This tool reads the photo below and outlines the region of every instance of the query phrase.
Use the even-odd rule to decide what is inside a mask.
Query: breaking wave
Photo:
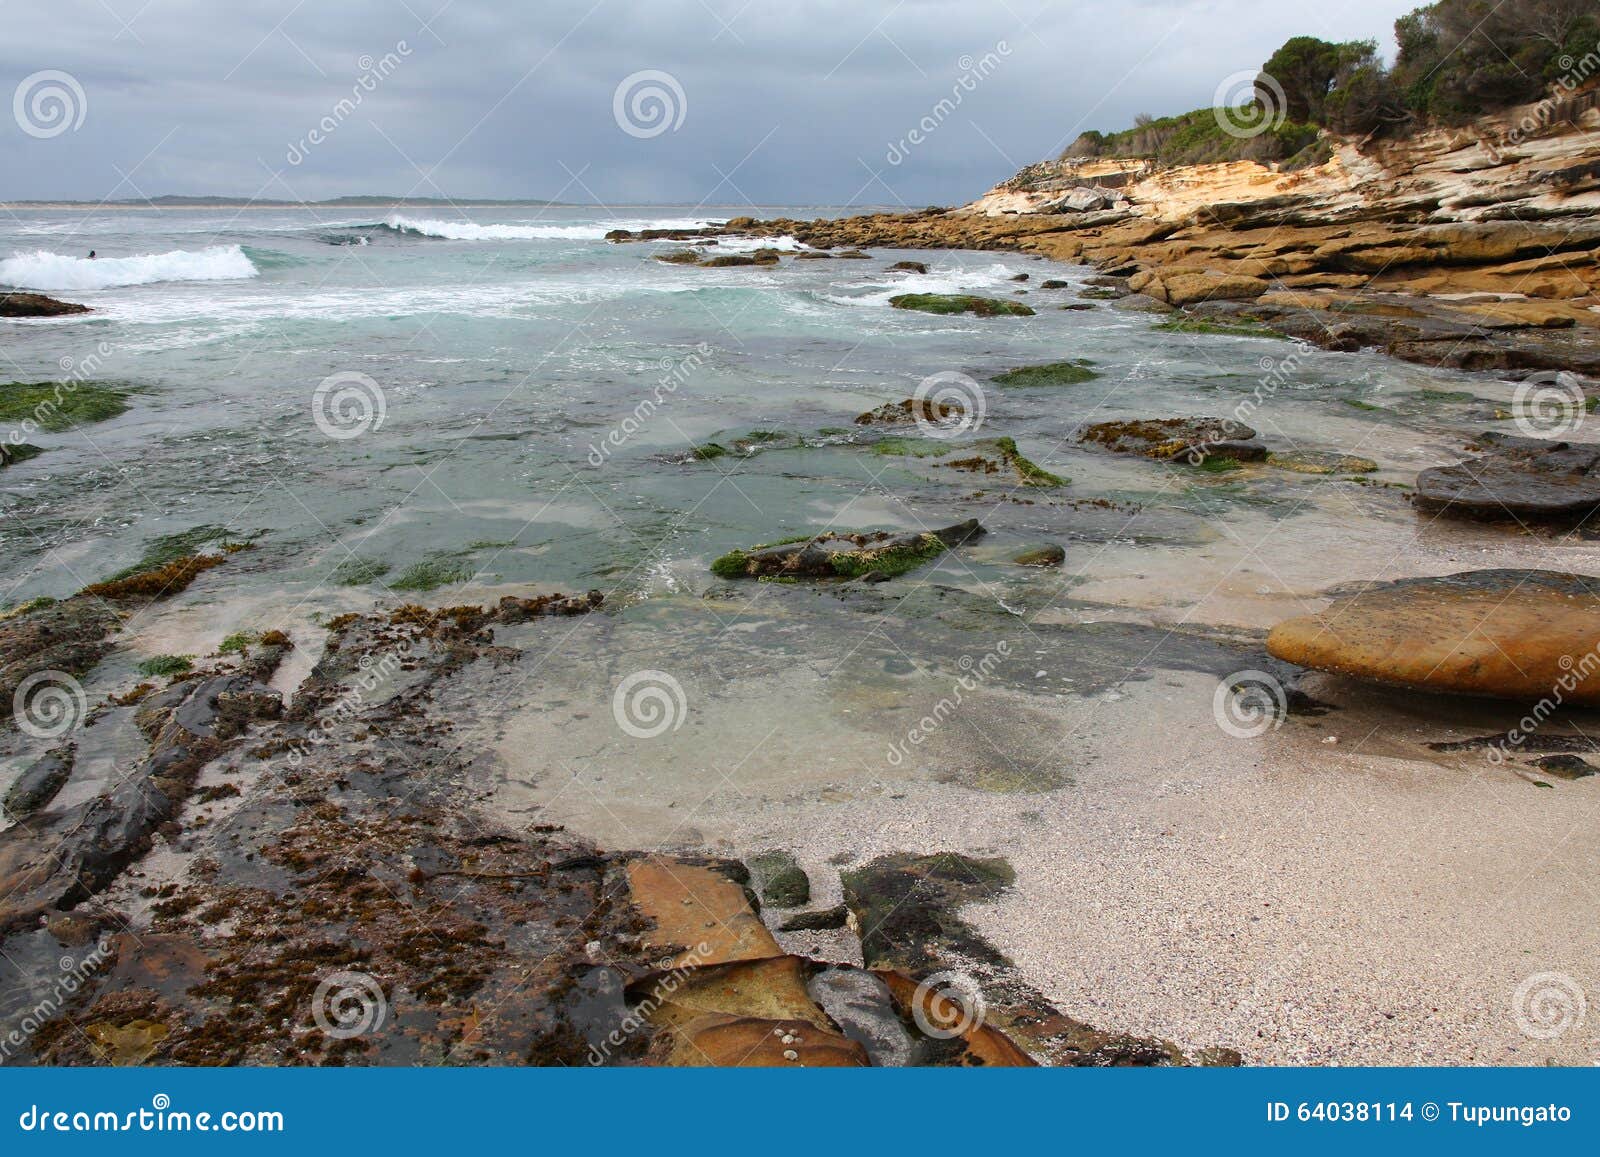
[[[0,262],[0,285],[43,291],[83,291],[166,282],[230,280],[256,277],[260,272],[239,245],[209,247],[198,251],[180,250],[126,257],[104,257],[91,260],[85,257],[72,257],[43,250],[17,254]]]

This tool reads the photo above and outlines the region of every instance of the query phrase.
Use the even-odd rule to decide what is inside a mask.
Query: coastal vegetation
[[[1265,61],[1240,118],[1262,131],[1240,132],[1220,110],[1208,108],[1160,118],[1141,115],[1134,126],[1118,132],[1085,131],[1062,153],[1062,159],[1109,156],[1148,159],[1162,167],[1239,160],[1278,162],[1291,169],[1326,160],[1326,145],[1318,140],[1321,129],[1340,135],[1403,134],[1439,124],[1457,124],[1519,104],[1541,99],[1553,86],[1571,92],[1600,72],[1600,12],[1590,0],[1533,0],[1492,6],[1477,0],[1442,0],[1401,17],[1394,26],[1397,49],[1393,68],[1385,66],[1376,41],[1329,42],[1313,36],[1294,36]]]

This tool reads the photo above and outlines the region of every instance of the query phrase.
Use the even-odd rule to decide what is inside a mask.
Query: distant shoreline
[[[197,200],[162,202],[0,201],[0,210],[41,210],[64,211],[132,210],[143,211],[187,210],[308,209],[336,210],[345,209],[533,209],[615,210],[727,208],[731,206],[701,206],[665,203],[611,204],[607,205],[540,201],[429,201],[343,200],[312,202]],[[756,209],[779,209],[803,207],[819,209],[853,209],[868,213],[882,212],[883,207],[818,205],[755,205],[746,207]]]

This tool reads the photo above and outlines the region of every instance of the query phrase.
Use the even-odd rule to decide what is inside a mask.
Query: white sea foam
[[[1004,265],[995,264],[982,268],[933,270],[926,274],[911,274],[887,284],[881,281],[864,282],[847,288],[853,291],[870,290],[866,293],[854,292],[842,295],[825,295],[827,300],[854,305],[887,305],[892,297],[905,294],[963,294],[1007,284],[1014,275],[1014,271]]]
[[[198,251],[180,250],[126,257],[85,258],[68,256],[44,250],[17,254],[0,262],[0,285],[43,291],[83,291],[166,282],[228,280],[257,277],[258,271],[239,245],[209,247]]]
[[[695,229],[704,227],[709,223],[702,219],[660,220],[621,220],[565,225],[548,223],[532,224],[479,224],[468,222],[391,215],[383,224],[396,231],[443,239],[477,241],[534,240],[602,240],[608,232],[617,229]]]

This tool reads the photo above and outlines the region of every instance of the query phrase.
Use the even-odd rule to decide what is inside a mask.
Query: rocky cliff
[[[811,246],[1014,249],[1096,266],[1115,289],[1159,304],[1262,321],[1330,348],[1380,347],[1409,360],[1474,369],[1600,371],[1600,85],[1514,109],[1460,127],[1436,128],[1391,141],[1326,138],[1326,161],[1292,171],[1252,161],[1163,168],[1132,158],[1065,159],[1034,164],[963,208],[818,221],[735,221],[729,226],[758,235],[790,233]]]

